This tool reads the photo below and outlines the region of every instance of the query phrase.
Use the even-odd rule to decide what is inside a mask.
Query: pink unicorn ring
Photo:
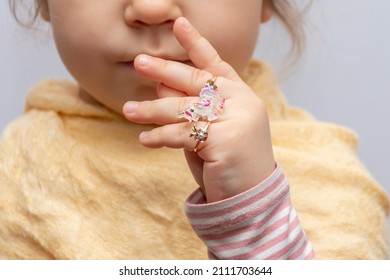
[[[199,100],[195,102],[191,102],[190,104],[186,106],[184,110],[178,114],[178,118],[184,118],[191,122],[195,122],[199,120],[207,121],[206,127],[199,128],[195,125],[192,126],[192,132],[190,133],[190,137],[194,137],[196,144],[193,150],[194,152],[198,152],[200,143],[202,143],[206,141],[208,137],[208,129],[211,123],[211,121],[216,120],[223,111],[225,99],[220,96],[215,83],[217,77],[213,77],[212,79],[208,80],[204,87],[201,90],[199,94]]]
[[[178,114],[178,118],[184,118],[191,122],[202,120],[210,122],[217,119],[222,112],[224,107],[225,99],[220,96],[217,87],[215,83],[217,77],[213,77],[213,79],[208,80],[204,87],[201,90],[199,94],[199,100],[195,102],[191,102],[190,104],[186,106],[184,110]]]

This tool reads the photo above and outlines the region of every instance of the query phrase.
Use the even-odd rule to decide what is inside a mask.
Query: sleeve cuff
[[[190,195],[185,204],[185,212],[196,233],[201,235],[208,231],[215,232],[220,229],[225,230],[229,228],[245,222],[262,213],[269,210],[276,203],[288,195],[288,184],[281,167],[276,162],[276,167],[273,173],[267,179],[250,189],[242,193],[228,199],[211,203],[207,203],[203,193],[198,189]]]

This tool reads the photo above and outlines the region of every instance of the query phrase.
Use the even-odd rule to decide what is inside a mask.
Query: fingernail
[[[144,55],[140,55],[137,60],[138,60],[139,65],[141,66],[145,66],[149,65],[152,59],[150,56],[146,55],[142,54]]]
[[[136,102],[127,102],[124,106],[124,112],[128,114],[133,113],[138,107],[138,103]]]
[[[139,138],[142,142],[143,141],[146,140],[149,136],[150,133],[148,131],[144,131],[140,133]]]
[[[191,30],[192,26],[188,20],[186,18],[182,17],[181,20],[182,27],[188,31]]]

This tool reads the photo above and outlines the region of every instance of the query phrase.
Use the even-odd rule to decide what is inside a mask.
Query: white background
[[[374,177],[390,192],[390,179],[389,175],[390,159],[390,134],[389,129],[390,111],[388,107],[390,103],[390,1],[382,0],[316,0],[310,14],[311,26],[308,36],[307,50],[295,69],[290,69],[288,78],[281,78],[287,73],[282,71],[280,51],[285,43],[285,37],[276,34],[273,24],[267,24],[263,27],[259,47],[256,51],[255,56],[271,62],[280,75],[282,87],[291,105],[305,108],[321,120],[338,123],[354,129],[360,135],[360,147],[359,152],[362,160]],[[56,54],[49,32],[39,32],[25,31],[16,25],[9,12],[6,0],[0,2],[0,130],[23,111],[24,98],[29,87],[42,78],[49,77],[69,77]]]

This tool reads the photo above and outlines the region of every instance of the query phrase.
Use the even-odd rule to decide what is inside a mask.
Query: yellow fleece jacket
[[[121,116],[98,104],[86,102],[80,99],[77,85],[68,81],[44,81],[31,90],[27,98],[26,113],[6,128],[0,141],[0,259],[207,259],[207,250],[192,230],[184,214],[183,205],[188,196],[197,186],[190,173],[181,150],[144,148],[138,141],[138,134],[147,127],[128,122]],[[269,68],[261,62],[251,62],[243,78],[263,100],[269,112],[275,157],[282,166],[290,183],[292,200],[304,229],[312,243],[317,259],[383,259],[388,257],[387,230],[386,221],[390,206],[388,197],[381,187],[373,180],[356,156],[357,137],[351,130],[331,124],[319,122],[304,111],[288,107]]]

